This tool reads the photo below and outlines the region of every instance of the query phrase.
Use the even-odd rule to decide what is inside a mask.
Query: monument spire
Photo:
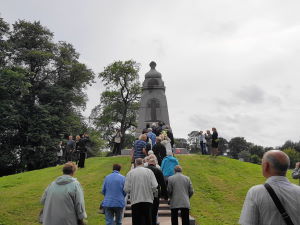
[[[156,69],[156,62],[153,61],[149,63],[151,70],[145,74],[145,79],[143,83],[142,90],[143,90],[141,99],[140,103],[140,108],[138,118],[138,122],[137,135],[140,134],[147,124],[163,122],[167,125],[170,125],[169,118],[168,110],[167,101],[165,93],[165,87],[164,83],[162,79],[162,75]]]

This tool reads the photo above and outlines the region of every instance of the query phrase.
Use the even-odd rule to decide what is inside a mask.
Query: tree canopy
[[[0,114],[0,127],[2,131],[0,135],[0,147],[1,151],[0,162],[0,175],[28,169],[34,169],[49,166],[55,160],[57,143],[66,135],[78,134],[86,128],[80,110],[84,109],[87,98],[83,88],[93,83],[94,75],[93,71],[79,61],[79,54],[71,44],[62,41],[57,43],[53,41],[54,34],[38,22],[31,22],[20,20],[14,23],[11,30],[8,24],[0,17]]]
[[[141,86],[139,80],[139,66],[134,60],[130,60],[126,61],[116,61],[104,68],[104,71],[99,74],[99,77],[105,86],[105,91],[101,93],[100,104],[94,108],[91,115],[96,126],[102,133],[104,138],[111,142],[116,128],[120,129],[122,135],[121,142],[121,146],[123,146],[125,134],[126,131],[133,131],[136,126],[136,117],[139,107],[139,102],[141,95]]]

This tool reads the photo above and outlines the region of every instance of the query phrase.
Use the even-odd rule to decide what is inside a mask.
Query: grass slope
[[[260,166],[248,163],[244,163],[239,161],[221,157],[213,158],[209,156],[194,155],[178,156],[180,164],[183,166],[183,172],[191,178],[195,192],[191,200],[192,207],[191,213],[199,223],[206,225],[214,225],[237,224],[243,202],[248,189],[251,186],[265,182],[263,177],[262,179]],[[60,166],[0,178],[0,225],[26,225],[37,224],[37,216],[41,208],[39,200],[44,190],[55,178],[61,174],[61,166]],[[84,188],[85,199],[89,225],[93,225],[104,224],[104,216],[97,213],[99,204],[103,197],[100,193],[100,187],[105,176],[111,172],[111,167],[113,163],[120,163],[123,167],[121,173],[126,174],[130,166],[128,157],[114,157],[112,158],[92,158],[87,160],[85,169],[78,170],[76,176]],[[291,181],[297,184],[296,180]]]

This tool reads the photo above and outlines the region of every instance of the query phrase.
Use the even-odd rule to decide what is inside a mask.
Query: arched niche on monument
[[[159,85],[159,81],[157,79],[153,78],[151,78],[148,82],[148,86],[158,86]]]
[[[146,121],[149,122],[157,122],[161,120],[161,105],[159,100],[155,98],[154,98],[147,100],[146,109]]]

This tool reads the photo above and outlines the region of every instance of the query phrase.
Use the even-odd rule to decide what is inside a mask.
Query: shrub
[[[300,160],[300,153],[295,150],[296,149],[290,148],[288,148],[282,151],[284,152],[289,156],[290,160],[290,168],[294,168],[297,161],[298,163]]]

